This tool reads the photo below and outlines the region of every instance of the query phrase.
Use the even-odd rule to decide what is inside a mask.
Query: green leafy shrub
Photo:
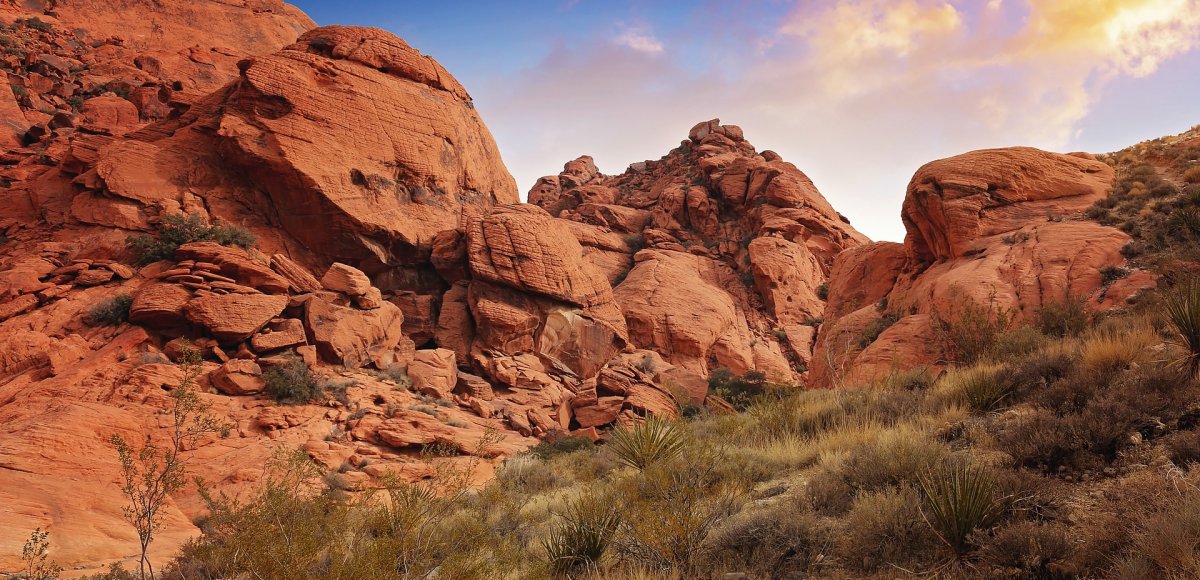
[[[271,396],[278,402],[284,404],[305,404],[319,399],[324,396],[324,389],[318,380],[312,375],[307,366],[301,359],[294,357],[285,363],[274,367],[264,372],[263,377],[265,385],[264,391]]]
[[[549,533],[542,543],[550,570],[555,577],[573,577],[577,574],[599,572],[599,562],[609,548],[620,522],[620,515],[609,498],[584,496],[568,504],[565,510],[558,514],[557,522],[551,526]]]
[[[133,300],[129,294],[121,294],[105,300],[92,307],[88,312],[88,319],[90,323],[100,326],[117,326],[127,321]]]
[[[226,224],[209,225],[200,214],[181,215],[176,214],[166,216],[158,224],[157,236],[138,234],[127,237],[126,244],[136,253],[140,263],[145,264],[161,260],[172,259],[179,246],[192,242],[209,241],[223,245],[250,248],[255,241],[253,235],[247,228]]]
[[[631,428],[619,428],[613,431],[609,446],[620,462],[643,471],[650,465],[676,457],[682,452],[685,444],[685,437],[682,431],[671,423],[655,418],[648,418],[642,423]]]
[[[544,461],[556,456],[572,453],[579,450],[592,448],[593,443],[588,437],[567,434],[560,431],[548,435],[535,447],[530,452]]]
[[[958,460],[952,460],[945,463],[920,478],[920,486],[925,497],[925,503],[930,525],[955,554],[961,556],[970,550],[970,536],[978,530],[986,530],[995,524],[1005,512],[1005,505],[995,496],[998,488],[996,476],[989,469]]]
[[[760,371],[748,371],[741,376],[735,375],[729,368],[718,368],[711,373],[708,380],[710,394],[720,397],[728,402],[738,410],[745,410],[758,399],[777,390],[778,386],[767,381],[766,374]]]

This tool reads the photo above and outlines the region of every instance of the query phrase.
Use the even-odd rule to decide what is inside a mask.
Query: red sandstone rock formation
[[[1060,155],[1025,147],[972,152],[921,166],[909,184],[902,215],[908,233],[904,244],[878,243],[842,252],[835,262],[829,284],[829,300],[819,335],[811,382],[820,386],[855,386],[898,369],[943,364],[945,354],[933,331],[934,315],[951,320],[967,300],[991,309],[1010,311],[1018,321],[1028,321],[1045,304],[1083,297],[1097,310],[1123,305],[1125,299],[1154,283],[1151,276],[1138,272],[1112,286],[1103,283],[1101,269],[1126,263],[1119,250],[1130,240],[1126,234],[1083,218],[1082,212],[1105,195],[1114,174],[1110,167],[1086,154]],[[894,323],[863,347],[865,330],[887,316]]]

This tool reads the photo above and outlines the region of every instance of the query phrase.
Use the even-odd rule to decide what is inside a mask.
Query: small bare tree
[[[119,435],[114,434],[110,440],[118,452],[123,482],[121,490],[131,503],[123,509],[125,517],[137,531],[140,547],[139,573],[141,578],[154,578],[155,574],[148,556],[148,550],[162,521],[162,509],[170,495],[182,489],[186,480],[186,461],[184,451],[193,447],[198,440],[206,434],[227,432],[228,427],[207,413],[212,405],[202,400],[196,389],[196,380],[201,371],[200,356],[194,349],[186,349],[179,363],[183,376],[180,385],[169,394],[173,401],[171,430],[168,440],[160,443],[148,435],[140,448],[136,448]]]
[[[49,532],[36,528],[24,545],[22,551],[22,560],[25,564],[25,577],[29,580],[55,580],[59,578],[62,570],[55,561],[49,561],[49,545],[48,538]]]

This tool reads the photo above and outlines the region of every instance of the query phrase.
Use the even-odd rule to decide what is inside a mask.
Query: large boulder
[[[503,165],[493,139],[478,116],[466,91],[443,67],[390,33],[374,28],[331,26],[308,31],[285,50],[245,62],[241,77],[225,99],[230,105],[219,120],[219,131],[231,157],[270,198],[270,213],[275,214],[284,230],[321,256],[365,266],[413,262],[427,254],[436,232],[457,227],[463,202],[485,205],[517,202],[516,184]]]
[[[404,338],[402,332],[403,315],[395,305],[385,302],[378,309],[362,310],[335,304],[319,296],[313,295],[305,303],[304,320],[320,356],[327,362],[353,368],[361,367],[373,362],[372,351],[395,349]]]
[[[1109,166],[1088,156],[1056,154],[1025,147],[976,151],[929,163],[919,168],[910,182],[902,211],[902,218],[908,232],[905,242],[912,258],[924,262],[962,257],[978,239],[1017,230],[1031,222],[1044,221],[1047,216],[1075,215],[1105,195],[1115,172]]]
[[[288,304],[287,296],[259,294],[226,294],[201,296],[190,300],[184,308],[184,314],[189,321],[203,328],[215,338],[224,343],[236,343],[248,339],[281,313]]]

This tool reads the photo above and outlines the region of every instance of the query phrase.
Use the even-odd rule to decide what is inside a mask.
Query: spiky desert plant
[[[953,383],[964,401],[973,409],[983,412],[991,411],[999,407],[1012,391],[1012,384],[1005,375],[1003,367],[992,365],[981,365],[955,372],[952,376]]]
[[[579,573],[598,573],[600,560],[607,550],[620,523],[620,516],[613,503],[606,498],[590,496],[583,496],[569,503],[563,512],[558,514],[558,522],[552,526],[547,537],[542,543],[551,573],[556,577],[570,577]]]
[[[1187,351],[1181,362],[1194,375],[1200,373],[1200,282],[1193,278],[1179,284],[1164,296],[1163,304],[1169,324],[1174,333],[1174,342]]]
[[[948,461],[919,478],[920,486],[926,499],[927,520],[933,529],[958,557],[969,551],[969,537],[974,531],[989,528],[997,522],[1004,512],[1004,503],[996,496],[998,483],[994,474],[986,468],[961,461]]]
[[[642,470],[651,464],[677,456],[683,449],[685,442],[684,435],[674,424],[655,418],[650,418],[642,423],[631,428],[623,427],[614,431],[609,445],[618,459],[629,466]]]

